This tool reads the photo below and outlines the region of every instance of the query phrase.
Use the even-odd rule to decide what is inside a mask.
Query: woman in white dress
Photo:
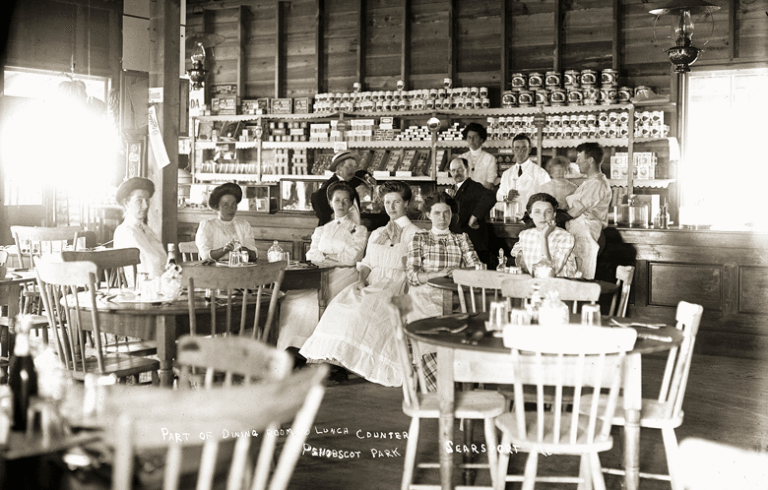
[[[467,142],[469,151],[458,156],[464,158],[468,161],[470,170],[469,177],[473,180],[480,183],[488,189],[493,189],[494,185],[499,182],[497,163],[495,157],[481,149],[483,144],[487,139],[487,131],[483,126],[478,123],[469,123],[462,132],[463,137]]]
[[[327,188],[327,197],[334,214],[334,219],[322,226],[316,228],[312,236],[310,250],[306,253],[307,260],[320,267],[333,267],[329,275],[329,291],[331,300],[342,290],[357,281],[358,275],[355,265],[363,256],[368,235],[367,228],[359,223],[356,215],[351,212],[356,194],[355,189],[345,181],[336,181]],[[314,330],[318,322],[318,301],[316,289],[288,290],[281,306],[279,336],[277,344],[278,348],[301,347]]]
[[[365,258],[358,264],[359,280],[340,292],[328,307],[313,333],[300,350],[300,354],[308,359],[323,360],[342,366],[372,382],[388,386],[401,386],[403,377],[394,337],[394,330],[397,320],[395,311],[390,304],[391,297],[404,291],[406,280],[404,260],[411,238],[420,229],[406,217],[406,210],[411,198],[411,188],[403,182],[389,181],[382,185],[379,192],[383,197],[385,209],[390,218],[388,225],[374,230],[369,237]]]
[[[214,188],[209,197],[209,207],[218,212],[218,216],[201,222],[196,234],[195,242],[199,250],[199,256],[201,260],[218,260],[227,258],[230,252],[234,250],[239,246],[248,251],[249,261],[256,262],[258,255],[258,251],[251,226],[245,219],[235,217],[238,203],[242,200],[242,190],[240,186],[234,183],[226,183]]]

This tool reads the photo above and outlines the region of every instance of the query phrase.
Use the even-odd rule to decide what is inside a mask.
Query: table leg
[[[452,490],[453,453],[448,451],[449,444],[453,446],[454,406],[454,391],[453,374],[454,352],[449,348],[438,347],[437,354],[438,367],[437,372],[437,388],[440,414],[439,421],[439,455],[441,486],[442,490]]]
[[[174,376],[173,371],[173,361],[176,355],[176,318],[172,315],[166,316],[156,316],[156,331],[157,353],[160,362],[159,377],[161,386],[170,388],[173,387]]]
[[[625,422],[623,439],[624,445],[624,461],[625,477],[624,486],[625,490],[637,490],[639,486],[639,456],[640,434],[640,420],[642,404],[642,360],[640,354],[631,354],[626,356],[623,385],[624,389],[624,399]]]

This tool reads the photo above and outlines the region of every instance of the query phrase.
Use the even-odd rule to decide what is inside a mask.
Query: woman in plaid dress
[[[409,321],[440,315],[442,311],[442,291],[427,284],[431,278],[451,276],[453,269],[474,266],[481,263],[466,233],[453,233],[449,229],[453,216],[458,215],[458,203],[446,193],[436,193],[426,198],[423,209],[432,223],[432,227],[429,231],[421,230],[413,236],[408,249],[407,270],[408,283],[410,287],[409,294],[413,299],[413,311],[409,316]]]

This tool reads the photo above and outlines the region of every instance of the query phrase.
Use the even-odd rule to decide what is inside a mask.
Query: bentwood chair
[[[223,267],[196,265],[182,266],[183,282],[188,286],[190,332],[193,336],[198,334],[197,321],[195,313],[195,302],[202,300],[205,289],[212,290],[210,305],[211,322],[210,335],[227,334],[234,331],[241,336],[247,335],[260,340],[270,341],[272,323],[277,323],[274,318],[277,313],[277,303],[281,295],[280,288],[283,280],[286,262],[282,261],[252,266]],[[217,332],[217,309],[219,305],[226,305],[226,323],[221,332]],[[239,329],[232,330],[232,311],[235,306],[240,309],[240,320]],[[252,304],[255,308],[252,328],[248,324],[248,308]],[[264,322],[260,326],[262,314],[262,304],[268,302],[268,308]],[[220,297],[215,290],[223,292],[226,296]],[[234,290],[242,290],[242,294],[238,293]]]
[[[679,446],[680,458],[679,474],[686,490],[719,490],[727,488],[737,488],[741,490],[764,490],[768,481],[768,453],[754,451],[696,438],[689,438],[682,441]]]
[[[199,251],[195,241],[189,241],[185,242],[179,242],[178,247],[179,253],[182,253],[182,262],[194,261],[199,259]]]
[[[439,401],[436,392],[427,392],[418,343],[414,342],[409,343],[405,337],[404,328],[405,320],[412,307],[411,299],[408,295],[394,296],[392,302],[398,310],[400,320],[394,328],[394,335],[403,373],[403,412],[411,417],[401,489],[406,490],[422,487],[412,484],[416,459],[421,419],[439,419]],[[461,465],[466,468],[488,468],[491,473],[491,480],[494,481],[497,464],[496,447],[496,434],[494,426],[494,418],[504,413],[506,403],[503,396],[493,391],[477,390],[456,393],[454,417],[464,419],[480,419],[484,421],[485,435],[489,461],[487,465],[481,464]],[[418,468],[439,468],[438,463],[421,463]]]
[[[88,373],[104,375],[114,374],[119,379],[135,377],[144,372],[151,372],[153,384],[157,384],[158,360],[118,353],[108,355],[104,350],[100,325],[100,317],[97,296],[97,282],[98,266],[92,262],[54,262],[35,258],[34,263],[43,302],[47,313],[59,359],[75,378],[82,381]],[[87,351],[84,340],[83,320],[89,316],[95,347],[92,352]]]
[[[214,388],[207,390],[140,390],[132,394],[129,403],[124,404],[115,424],[110,424],[103,439],[115,449],[112,483],[112,490],[128,490],[150,486],[170,490],[182,488],[206,489],[224,487],[229,489],[284,490],[288,485],[323,397],[328,366],[299,370],[285,379],[259,384]],[[278,446],[277,439],[281,431],[271,429],[285,423],[291,427],[286,438]],[[160,469],[152,472],[146,471],[147,467]]]
[[[118,292],[122,288],[136,289],[137,267],[140,263],[140,252],[138,248],[125,248],[123,249],[109,249],[93,251],[65,251],[61,253],[62,261],[67,262],[89,261],[95,263],[98,268],[97,278],[103,279],[103,283],[97,281],[97,285],[106,286],[108,295],[112,287],[117,288]],[[112,344],[106,343],[105,352],[119,352],[122,347],[125,352],[133,355],[144,356],[156,354],[157,348],[156,342],[149,340],[130,340],[126,338],[122,341],[116,336],[116,342]]]
[[[670,480],[673,490],[683,490],[684,486],[676,470],[679,464],[678,444],[674,430],[682,424],[684,416],[682,406],[689,374],[695,340],[703,311],[702,306],[685,302],[679,302],[676,315],[677,327],[683,335],[683,340],[680,346],[670,350],[657,399],[642,399],[640,427],[657,429],[661,430],[670,475],[663,475],[640,472],[640,477],[661,480]],[[612,419],[612,425],[625,426],[625,421],[622,398]],[[605,469],[605,473],[623,475],[625,471],[617,469]],[[600,396],[601,406],[607,402],[604,396]]]
[[[610,316],[626,317],[630,291],[634,275],[635,268],[632,266],[618,266],[616,272],[617,284],[620,288],[618,296],[618,307],[617,304],[617,298],[614,294],[610,308]]]
[[[507,481],[523,481],[523,490],[533,490],[536,481],[580,483],[579,488],[605,490],[598,453],[612,448],[611,424],[607,422],[613,416],[619,396],[625,353],[633,348],[637,333],[632,329],[613,329],[576,325],[552,326],[535,325],[513,327],[514,331],[505,330],[505,345],[511,348],[511,366],[516,399],[522,399],[525,384],[535,386],[537,397],[536,411],[526,411],[523,403],[515,404],[514,411],[497,417],[496,426],[502,433],[501,447],[528,453],[524,475],[507,475],[510,450],[499,454],[498,473],[495,483],[496,490],[503,490]],[[582,457],[579,478],[559,476],[536,477],[539,454],[558,455],[574,455]],[[590,403],[582,396],[584,392],[598,392],[602,389],[608,390],[607,403],[602,405],[595,400]],[[573,388],[573,412],[567,412],[562,409],[563,392],[566,387]],[[544,387],[554,387],[555,399],[552,411],[544,411]]]
[[[196,368],[200,368],[205,373],[202,386],[208,390],[214,386],[215,374],[224,373],[223,384],[226,388],[237,382],[244,385],[254,382],[273,382],[284,379],[291,373],[293,366],[293,358],[286,352],[272,347],[257,340],[239,337],[218,337],[184,336],[178,340],[177,355],[180,368],[178,389],[187,389],[194,384],[199,384]]]

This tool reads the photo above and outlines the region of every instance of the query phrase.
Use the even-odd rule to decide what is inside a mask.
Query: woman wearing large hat
[[[133,177],[124,181],[119,187],[116,194],[116,200],[125,210],[124,221],[116,229],[114,235],[114,248],[139,248],[141,262],[137,267],[138,272],[148,273],[152,277],[159,277],[164,271],[167,256],[163,244],[146,223],[150,200],[155,191],[155,186],[151,180],[141,177]]]
[[[250,224],[244,219],[235,217],[238,203],[242,200],[242,190],[240,186],[234,183],[226,183],[217,187],[211,192],[208,203],[210,208],[218,212],[218,216],[201,222],[196,234],[195,241],[199,250],[200,259],[205,260],[209,259],[216,260],[228,257],[229,253],[239,244],[243,249],[248,251],[249,261],[254,262],[258,256],[258,252]]]

